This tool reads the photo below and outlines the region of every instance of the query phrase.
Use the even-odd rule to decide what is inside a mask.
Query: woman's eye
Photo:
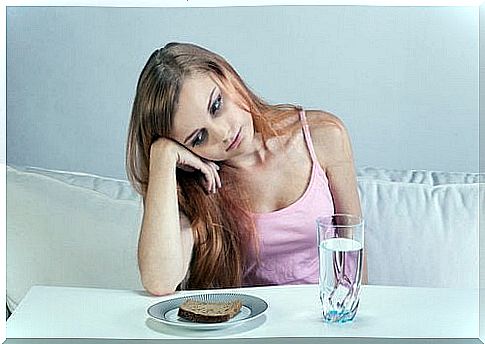
[[[219,94],[215,101],[213,103],[211,107],[211,114],[214,115],[216,114],[216,112],[220,111],[220,110],[222,106],[222,98],[220,94]]]
[[[207,131],[204,129],[198,132],[200,133],[197,134],[192,142],[192,147],[195,147],[200,145],[204,143],[206,139],[207,135]]]

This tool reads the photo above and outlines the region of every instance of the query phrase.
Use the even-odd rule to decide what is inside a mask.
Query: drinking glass
[[[364,242],[364,220],[359,216],[344,214],[336,214],[328,216],[322,216],[317,219],[319,259],[319,285],[320,299],[322,304],[323,318],[325,322],[337,322],[341,323],[353,320],[356,314],[359,303]]]

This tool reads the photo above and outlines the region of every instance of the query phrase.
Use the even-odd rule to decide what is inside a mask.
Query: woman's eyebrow
[[[187,141],[197,133],[199,129],[194,130],[189,136],[186,136],[188,137],[184,140],[184,144],[188,142]]]
[[[217,87],[214,87],[211,92],[209,96],[207,109],[208,113],[210,108],[211,102],[211,100],[214,92],[216,88]]]
[[[209,96],[207,109],[208,113],[210,108],[212,97],[216,89],[216,87],[214,87],[211,92]],[[184,144],[188,142],[186,141],[190,141],[188,140],[197,133],[198,129],[196,129],[184,140]]]

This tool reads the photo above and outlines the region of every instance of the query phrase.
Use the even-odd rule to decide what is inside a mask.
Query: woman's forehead
[[[179,97],[177,109],[174,115],[173,120],[172,136],[177,139],[185,135],[191,134],[186,131],[196,127],[198,124],[204,118],[208,111],[211,99],[215,96],[216,91],[219,89],[217,85],[209,76],[197,75],[188,77],[184,80]]]
[[[197,75],[199,76],[191,76],[184,80],[179,97],[179,102],[177,112],[184,113],[188,113],[199,110],[207,110],[207,106],[209,102],[211,93],[217,85],[210,77]]]

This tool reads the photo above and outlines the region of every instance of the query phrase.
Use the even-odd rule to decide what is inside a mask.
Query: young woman
[[[254,94],[237,73],[221,56],[193,44],[170,43],[152,53],[139,78],[130,121],[127,148],[127,172],[130,181],[143,198],[144,210],[138,250],[139,269],[144,287],[155,296],[173,293],[177,288],[192,289],[284,284],[318,283],[319,266],[316,239],[316,217],[337,213],[361,214],[350,140],[345,127],[336,116],[322,111],[309,111],[290,104],[270,105]],[[367,274],[364,261],[364,283]]]

